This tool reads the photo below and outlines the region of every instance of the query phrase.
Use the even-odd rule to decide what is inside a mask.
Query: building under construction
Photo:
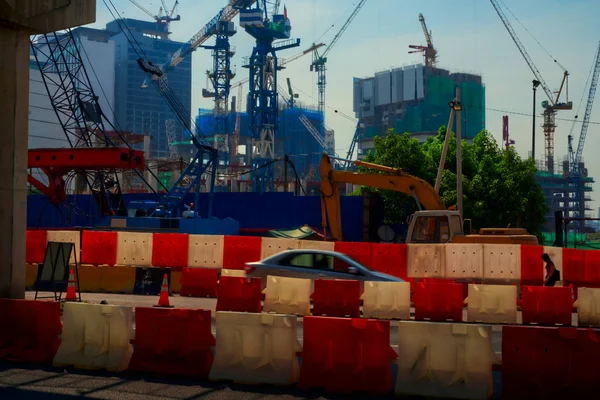
[[[569,168],[569,162],[566,158],[562,163],[562,173],[556,173],[539,169],[544,162],[538,162],[538,171],[536,174],[536,180],[542,187],[548,208],[546,216],[546,232],[552,232],[555,228],[555,211],[562,211],[565,217],[593,217],[591,205],[592,199],[591,194],[593,190],[591,186],[595,183],[594,178],[588,175],[588,171],[583,162],[578,166],[581,173],[581,179],[572,179]],[[580,221],[569,225],[569,229],[584,233],[587,229],[584,221]]]
[[[303,187],[318,179],[318,167],[320,158],[324,151],[323,147],[301,121],[301,117],[305,116],[309,123],[316,128],[323,125],[323,115],[316,110],[304,107],[284,108],[280,109],[274,147],[275,159],[282,158],[287,155],[294,167],[295,171],[288,164],[288,182],[293,183],[297,178],[302,181]],[[252,169],[252,139],[249,128],[250,119],[248,113],[240,113],[239,130],[239,142],[235,150],[233,140],[228,145],[229,153],[219,160],[219,164],[218,191],[252,191],[251,175],[243,173]],[[196,129],[199,135],[204,136],[209,143],[216,139],[215,132],[216,122],[213,109],[200,109],[196,118]],[[282,190],[285,178],[285,162],[275,162],[274,167],[274,182],[277,190]],[[180,154],[184,155],[193,151],[193,146],[189,140],[177,143]],[[236,113],[230,113],[227,117],[228,130],[232,131],[236,125]],[[322,141],[331,143],[332,139],[326,135],[320,134]]]
[[[440,127],[447,125],[450,112],[448,103],[455,98],[456,87],[461,89],[461,101],[463,105],[462,118],[462,138],[471,139],[485,127],[485,90],[481,76],[464,73],[453,73],[443,69],[420,65],[413,65],[379,72],[372,77],[364,78],[355,78],[353,109],[357,118],[364,124],[364,129],[358,143],[359,157],[373,147],[373,137],[382,136],[391,128],[398,134],[408,132],[422,140],[437,133]]]

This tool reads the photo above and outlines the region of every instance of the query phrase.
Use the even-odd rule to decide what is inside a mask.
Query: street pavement
[[[103,371],[85,371],[72,368],[57,368],[8,363],[0,363],[0,399],[88,399],[159,400],[189,400],[193,399],[220,400],[315,399],[364,399],[366,394],[359,394],[355,396],[331,394],[320,391],[302,391],[295,387],[281,388],[263,385],[257,386],[223,383],[193,381],[128,373],[111,373]],[[149,296],[91,293],[82,293],[82,301],[97,304],[104,300],[110,304],[137,307],[149,307],[157,303],[158,296]],[[211,309],[214,313],[216,306],[216,299],[170,296],[170,303],[176,307]],[[494,351],[500,356],[501,348],[501,326],[494,326],[492,339]],[[499,398],[500,382],[500,372],[494,371],[494,398]],[[392,322],[390,342],[393,348],[397,348],[397,325]],[[299,319],[298,340],[303,343],[302,326],[302,319]],[[26,298],[33,299],[35,293],[27,292]],[[212,332],[216,334],[213,314]],[[391,395],[381,399],[390,399],[395,398]],[[41,293],[42,298],[50,294]],[[393,374],[397,373],[393,365]]]

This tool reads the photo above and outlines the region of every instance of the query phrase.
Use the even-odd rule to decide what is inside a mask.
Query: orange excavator
[[[404,193],[413,196],[420,210],[411,216],[406,239],[406,243],[420,243],[424,244],[445,243],[484,243],[507,244],[538,244],[537,237],[528,233],[524,228],[481,228],[478,234],[464,234],[464,222],[459,211],[448,210],[442,201],[437,191],[425,180],[415,177],[399,169],[354,160],[354,165],[384,172],[384,174],[376,174],[342,171],[335,170],[328,154],[323,154],[320,163],[322,226],[326,233],[328,224],[332,240],[343,241],[339,185],[345,183],[360,185]]]

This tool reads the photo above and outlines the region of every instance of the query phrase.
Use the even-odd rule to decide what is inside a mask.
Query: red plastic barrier
[[[224,239],[223,262],[223,269],[243,269],[246,263],[251,262],[259,261],[261,257],[261,245],[262,241],[261,237],[225,236]]]
[[[403,279],[407,279],[407,246],[404,244],[383,244],[375,243],[371,245],[371,258],[370,263],[366,265],[372,269],[378,271]]]
[[[25,300],[0,299],[0,314],[4,322],[0,331],[0,359],[18,362],[26,362],[51,365],[60,344],[60,336],[62,332],[62,325],[60,319],[60,302]]]
[[[415,319],[419,320],[444,321],[448,320],[459,321],[463,321],[463,285],[456,283],[428,283],[420,282],[416,284],[415,293],[413,297],[415,305]]]
[[[576,249],[564,248],[563,251],[563,271],[561,271],[561,279],[567,283],[572,283],[585,282],[585,258],[586,254],[585,251]]]
[[[356,317],[360,317],[360,282],[356,280],[331,280],[319,279],[314,282],[314,291],[311,297],[313,300],[313,315],[326,315],[332,317],[346,317],[344,316]]]
[[[47,231],[43,230],[26,230],[26,260],[25,262],[30,264],[34,263],[43,264],[46,249],[47,239]]]
[[[597,363],[600,358],[600,339],[599,332],[588,329],[504,326],[502,330],[502,398],[513,399],[593,399],[600,390],[600,371],[597,367]]]
[[[192,268],[184,268],[182,272],[180,296],[205,297],[217,297],[218,287],[218,269]]]
[[[595,286],[600,284],[600,251],[596,250],[585,250],[585,256],[584,260],[585,270],[585,283]]]
[[[213,361],[211,347],[215,345],[215,339],[211,331],[211,310],[173,309],[145,308],[136,308],[135,349],[129,365],[130,370],[199,378],[207,378]]]
[[[81,260],[81,264],[104,265],[116,265],[117,253],[118,232],[83,231],[82,237]]]
[[[216,306],[216,311],[232,311],[239,312],[260,313],[262,308],[261,301],[262,297],[261,278],[246,278],[226,276],[222,276],[219,281],[217,305]]]
[[[188,251],[189,235],[177,233],[170,234],[160,233],[154,233],[153,236],[152,261],[152,265],[158,267],[184,268],[188,266]]]
[[[554,287],[532,286],[523,286],[522,291],[521,307],[522,309],[522,319],[524,324],[536,323],[537,324],[561,324],[565,326],[571,326],[572,322],[572,309],[573,305],[571,287]]]
[[[341,253],[345,254],[361,264],[365,266],[370,268],[371,260],[371,253],[372,249],[371,247],[371,243],[353,242],[335,242],[334,246],[334,250]]]
[[[541,257],[544,252],[544,247],[536,245],[521,245],[521,285],[537,285],[542,286],[544,279],[544,263]]]
[[[390,346],[390,322],[386,321],[305,316],[304,323],[303,359],[300,376],[299,385],[302,389],[321,388],[332,391],[346,393],[358,391],[373,394],[384,394],[392,390],[391,364],[398,356]]]

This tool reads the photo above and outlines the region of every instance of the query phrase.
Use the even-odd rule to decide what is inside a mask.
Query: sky
[[[454,72],[468,72],[482,75],[486,90],[486,127],[500,143],[502,138],[502,115],[509,115],[510,136],[516,141],[515,148],[523,158],[531,152],[532,112],[532,81],[534,77],[489,0],[368,0],[327,57],[326,125],[336,131],[336,153],[346,156],[357,122],[342,115],[354,117],[352,109],[352,82],[354,77],[368,77],[378,71],[423,62],[421,54],[408,54],[408,44],[426,44],[418,18],[419,12],[424,15],[438,53],[438,66]],[[562,169],[561,159],[567,155],[568,144],[567,137],[572,132],[576,148],[582,124],[572,122],[577,114],[582,121],[588,94],[588,82],[600,38],[600,24],[596,21],[600,11],[599,0],[500,0],[518,19],[505,11],[518,36],[551,90],[558,90],[564,73],[554,59],[569,71],[569,99],[574,105],[573,111],[559,111],[555,139],[555,169]],[[329,43],[356,6],[358,0],[283,0],[292,26],[292,37],[301,39],[300,47],[279,52],[280,58],[289,58],[317,42]],[[179,0],[178,14],[183,18],[171,24],[172,40],[186,42],[227,4],[227,0]],[[277,78],[284,88],[285,78],[290,78],[303,103],[312,106],[317,104],[316,74],[309,71],[312,56],[308,55],[287,65]],[[205,73],[213,65],[210,51],[200,49],[193,53],[192,114],[196,116],[198,108],[211,108],[214,103],[201,97],[201,91],[208,86]],[[600,181],[600,157],[594,157],[595,149],[600,149],[600,94],[598,94],[587,136],[583,156],[590,175]],[[238,32],[230,42],[238,50],[232,61],[238,71],[234,81],[247,76],[248,72],[242,65],[242,58],[251,54],[254,40],[238,26]],[[151,18],[128,0],[111,0],[123,17],[141,19]],[[98,0],[97,21],[92,27],[101,28],[112,19],[103,0]],[[544,139],[541,114],[536,121],[536,158],[542,158]],[[158,0],[136,0],[151,12],[157,12],[162,2]],[[597,183],[592,204],[594,211],[600,207],[600,183]],[[537,113],[541,112],[540,102],[547,97],[539,87]],[[174,0],[166,0],[168,6],[174,5]]]

